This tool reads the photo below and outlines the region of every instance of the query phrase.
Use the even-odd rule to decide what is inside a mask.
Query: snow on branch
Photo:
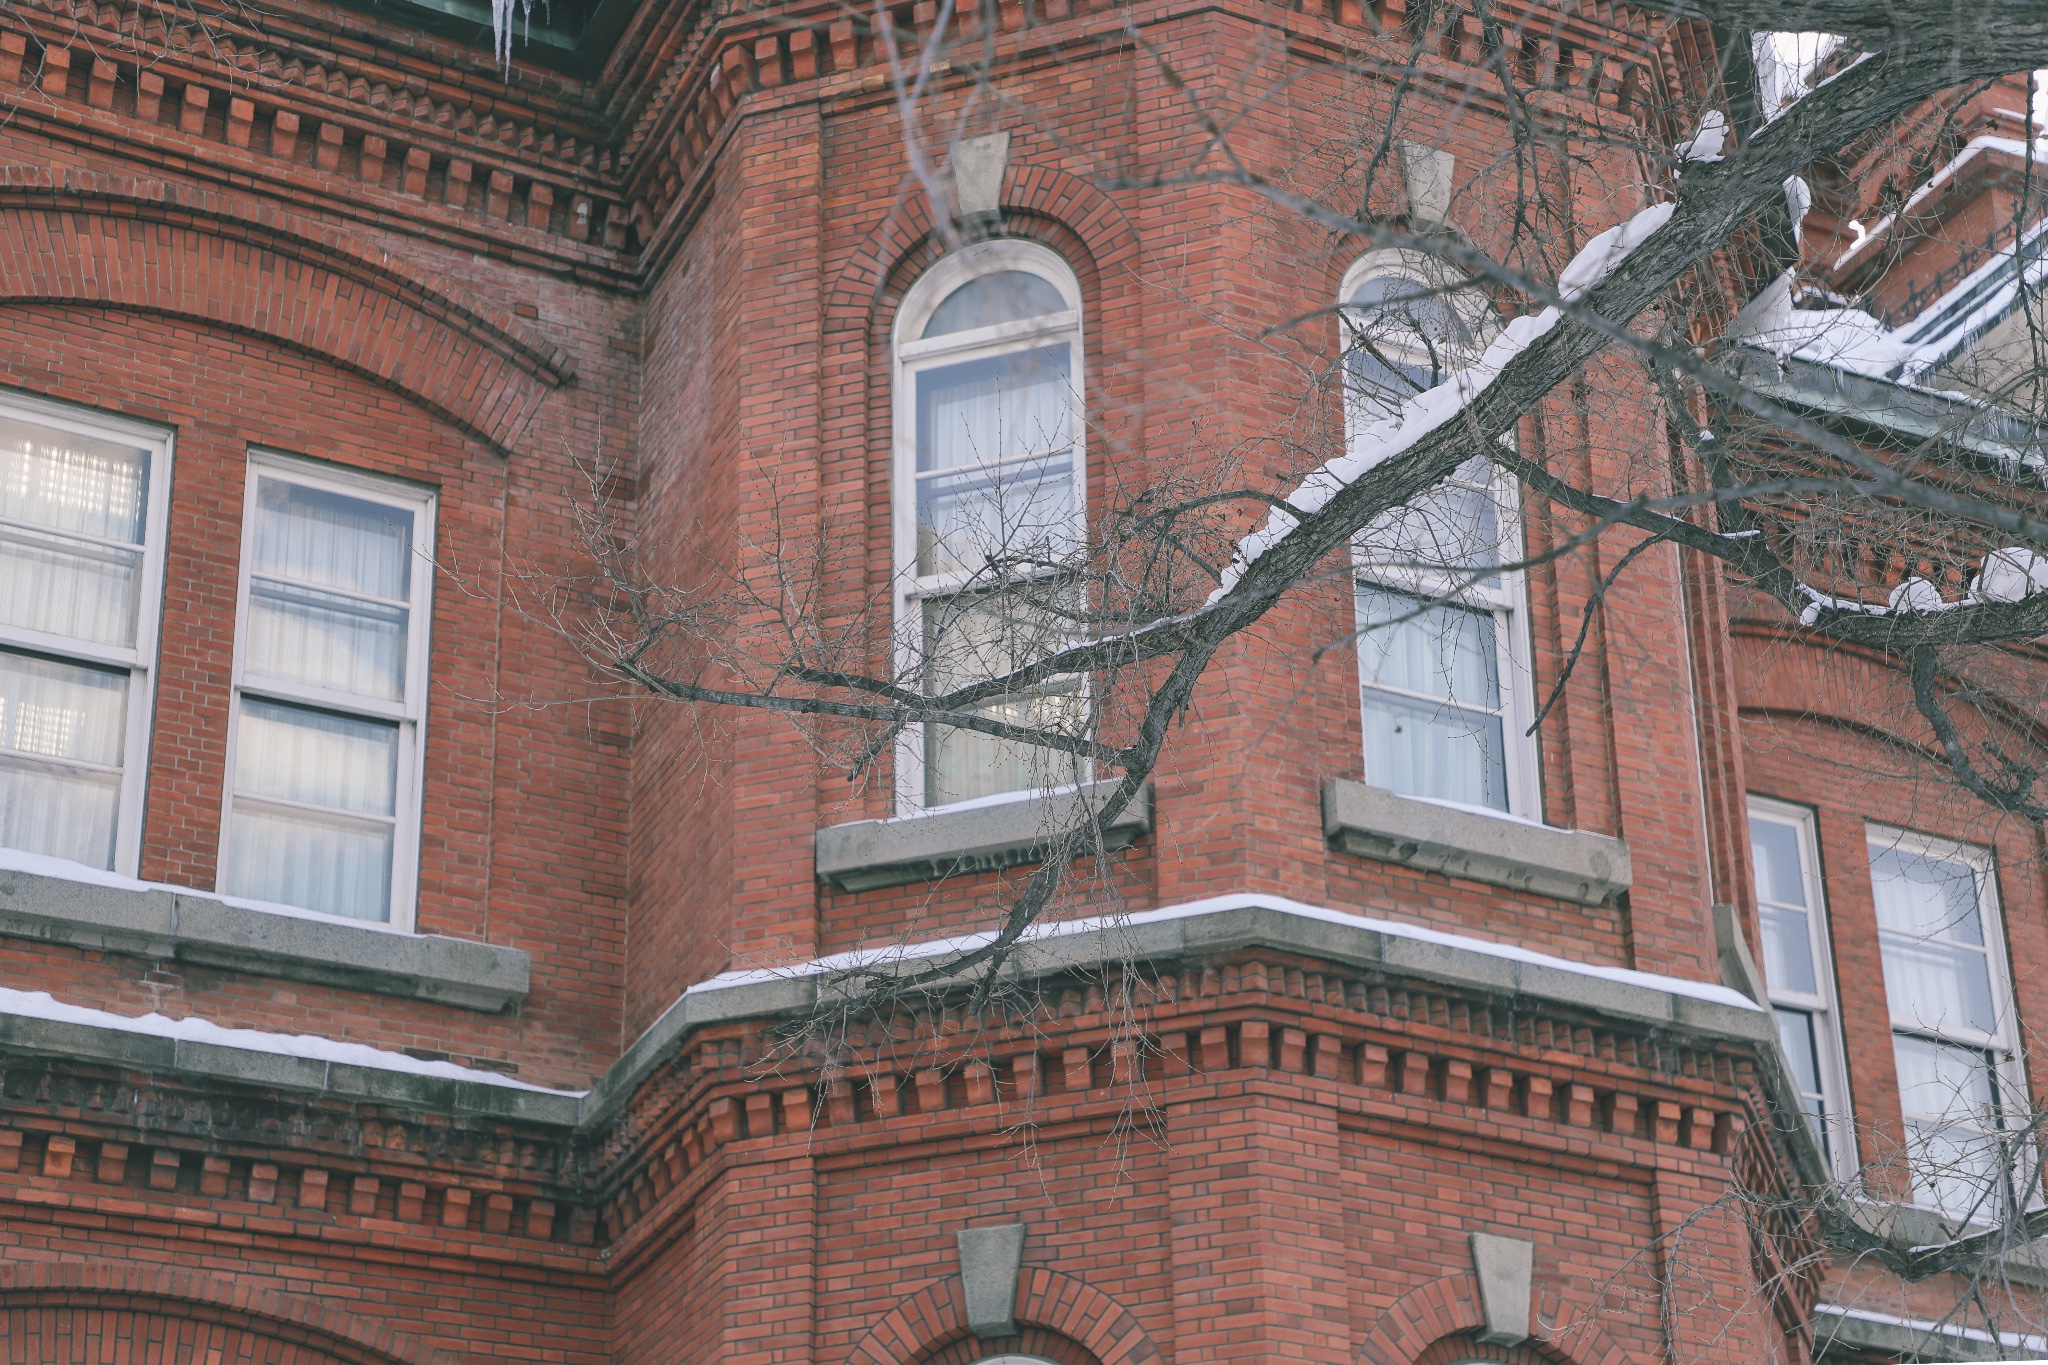
[[[1404,401],[1400,412],[1363,430],[1342,455],[1315,468],[1270,514],[1262,527],[1240,541],[1235,556],[1207,601],[1214,603],[1233,589],[1253,563],[1282,540],[1303,518],[1319,512],[1334,496],[1371,469],[1408,450],[1463,412],[1497,380],[1509,362],[1554,328],[1563,315],[1556,306],[1511,321],[1473,364],[1450,375],[1445,381]],[[1676,205],[1666,202],[1645,209],[1626,222],[1603,231],[1586,244],[1559,275],[1557,294],[1569,302],[1591,290],[1672,217]]]

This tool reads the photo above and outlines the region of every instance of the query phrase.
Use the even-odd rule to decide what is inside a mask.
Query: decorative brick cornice
[[[566,352],[532,337],[514,318],[490,319],[452,299],[407,266],[337,228],[297,217],[258,200],[163,182],[34,167],[0,167],[0,212],[40,221],[10,231],[0,255],[0,303],[87,304],[176,316],[256,334],[326,358],[402,393],[506,455],[549,393],[574,378]]]
[[[308,1341],[343,1365],[459,1365],[452,1357],[381,1323],[352,1314],[331,1302],[262,1287],[245,1278],[230,1279],[197,1271],[118,1260],[57,1260],[0,1262],[0,1307],[29,1307],[46,1310],[68,1306],[156,1314],[173,1318],[242,1319],[256,1326],[256,1335],[264,1335],[262,1324],[284,1329],[274,1334],[287,1340]]]

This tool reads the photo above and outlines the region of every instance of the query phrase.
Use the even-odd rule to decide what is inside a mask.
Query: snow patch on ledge
[[[1237,893],[1119,916],[1100,916],[1032,925],[1019,942],[1024,945],[1097,932],[1116,932],[1152,924],[1252,908],[1379,933],[1384,936],[1463,950],[1487,956],[1705,1001],[1750,1012],[1761,1008],[1734,989],[1711,983],[1569,960],[1513,945],[1399,923],[1261,893]],[[779,967],[733,970],[690,986],[687,995],[956,955],[986,945],[996,936],[989,932],[845,952]]]
[[[1814,1305],[1814,1314],[1861,1321],[1904,1329],[1926,1336],[1935,1336],[2036,1351],[2048,1351],[2048,1337],[2001,1332],[1996,1338],[1984,1330],[1821,1302]],[[2014,1361],[2009,1365],[2045,1365],[2039,1361]]]
[[[301,1058],[335,1064],[580,1098],[586,1092],[553,1090],[489,1071],[461,1066],[451,1062],[420,1060],[399,1052],[317,1036],[224,1027],[193,1016],[177,1019],[154,1013],[136,1017],[59,1002],[48,993],[0,988],[0,1016],[29,1018],[232,1049]]]

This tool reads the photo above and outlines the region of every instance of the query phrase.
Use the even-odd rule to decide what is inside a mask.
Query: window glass
[[[2003,1126],[1995,1058],[1984,1050],[1940,1043],[1901,1033],[1893,1038],[1914,1198],[1955,1218],[1994,1217],[2003,1204],[2004,1186],[1997,1130]]]
[[[1777,990],[1810,996],[1816,992],[1817,980],[1798,832],[1790,823],[1750,818],[1752,859],[1757,881],[1766,980]]]
[[[235,826],[229,842],[235,856],[229,882],[232,893],[337,915],[379,921],[389,919],[398,753],[398,726],[249,699],[243,701],[237,740]]]
[[[0,845],[106,868],[112,867],[126,734],[130,679],[128,671],[89,667],[0,650]]]
[[[228,893],[354,919],[401,923],[407,916],[418,815],[416,764],[424,692],[411,659],[430,575],[415,568],[430,505],[424,496],[393,486],[388,498],[269,456],[254,461],[245,542],[245,602],[221,888]]]
[[[981,262],[982,270],[949,290],[899,357],[897,526],[899,551],[907,558],[899,595],[902,646],[929,693],[940,693],[1005,673],[1064,647],[1074,635],[1073,558],[1085,543],[1078,316],[1047,272],[1064,271],[1047,252],[1021,243],[997,242],[970,248],[946,267]],[[927,723],[909,737],[901,754],[900,801],[913,809],[1083,780],[1088,765],[1062,754],[961,727]],[[986,702],[976,713],[993,720],[1080,736],[1089,726],[1085,680],[1065,677]],[[1035,318],[1048,320],[1024,337],[988,329]],[[916,312],[918,289],[905,302],[906,319]]]
[[[977,570],[996,562],[1053,558],[1070,552],[1077,542],[1075,469],[1071,429],[1073,401],[1069,346],[1063,344],[923,370],[917,376],[916,434],[918,573],[923,576]]]
[[[955,289],[934,311],[922,331],[922,337],[928,339],[1066,311],[1067,305],[1056,285],[1029,271],[998,270],[978,277]]]
[[[2010,1030],[2003,966],[1996,957],[1995,902],[1987,863],[1968,849],[1873,827],[1869,837],[1869,862],[1889,1010],[1894,1028],[1894,1055],[1914,1199],[1957,1219],[1984,1221],[1999,1217],[2015,1196],[2001,1148],[2007,1086],[2018,1086]]]
[[[0,624],[98,644],[134,645],[150,452],[20,420],[0,417]]]
[[[252,674],[391,701],[404,693],[412,521],[409,511],[266,477],[259,482],[245,667]]]
[[[114,439],[90,430],[123,424],[87,413],[42,416],[34,403],[0,396],[0,845],[109,870],[134,871],[139,841],[140,773],[129,769],[129,757],[147,753],[149,675],[154,653],[154,594],[150,587],[160,570],[151,540],[153,471],[169,454],[169,438]]]
[[[1819,880],[1812,813],[1804,808],[1752,796],[1748,822],[1764,960],[1762,966],[1789,1076],[1832,1170],[1843,1178],[1853,1173],[1855,1141],[1850,1123],[1833,979],[1826,953],[1826,906]]]
[[[1361,585],[1359,595],[1361,680],[1368,782],[1404,793],[1505,810],[1509,807],[1505,763],[1506,748],[1494,613],[1450,605],[1426,605],[1422,599]]]
[[[1967,866],[1896,847],[1873,848],[1871,863],[1888,998],[1894,1021],[1902,1026],[1990,1034],[1998,1027],[1982,924],[1976,901],[1976,872]]]
[[[1535,811],[1535,750],[1526,719],[1532,711],[1519,614],[1524,599],[1519,574],[1490,571],[1510,562],[1518,539],[1511,489],[1502,487],[1494,464],[1482,454],[1470,457],[1442,482],[1370,522],[1354,542],[1365,777],[1369,783],[1409,795],[1529,815]],[[1479,346],[1483,301],[1459,280],[1432,286],[1435,265],[1403,254],[1383,253],[1354,268],[1341,311],[1347,419],[1354,442],[1416,394],[1471,360]]]

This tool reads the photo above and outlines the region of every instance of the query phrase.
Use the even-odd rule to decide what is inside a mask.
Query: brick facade
[[[177,438],[140,878],[206,893],[216,887],[247,458],[258,447],[410,481],[439,499],[417,931],[527,953],[531,987],[503,1013],[123,949],[0,935],[0,986],[95,1010],[327,1038],[490,1073],[481,1081],[176,1054],[81,1050],[25,1025],[0,1034],[0,1357],[17,1360],[966,1364],[1002,1352],[1070,1365],[1273,1360],[1419,1365],[1811,1360],[1813,1293],[1760,1290],[1766,1248],[1712,1206],[1740,1166],[1790,1179],[1758,1070],[1766,1016],[1726,1002],[1715,905],[1756,934],[1743,811],[1746,791],[1817,806],[1840,925],[1870,919],[1845,862],[1866,817],[1996,847],[2013,962],[2048,961],[2033,829],[1984,830],[1976,808],[1841,782],[1874,745],[1811,704],[1900,686],[1880,665],[1774,637],[1708,566],[1654,549],[1604,594],[1598,628],[1541,739],[1543,820],[1627,841],[1633,884],[1594,906],[1336,852],[1321,823],[1324,784],[1361,777],[1357,667],[1343,650],[1303,663],[1354,621],[1342,587],[1309,588],[1216,659],[1155,779],[1153,830],[1126,853],[1079,867],[1067,919],[1254,896],[1239,937],[1063,973],[971,1017],[951,1003],[860,1028],[834,1067],[781,1044],[774,1008],[685,1017],[686,990],[723,972],[980,928],[1029,867],[851,893],[818,881],[811,854],[819,826],[895,813],[886,783],[854,787],[779,719],[622,700],[592,672],[550,613],[581,590],[578,518],[600,485],[630,525],[651,574],[684,586],[765,573],[765,545],[815,546],[821,618],[854,622],[892,580],[890,329],[905,291],[941,251],[873,36],[833,10],[767,16],[646,0],[594,78],[519,59],[509,84],[483,49],[375,14],[303,0],[211,46],[157,34],[161,59],[136,63],[116,35],[149,11],[25,4],[0,17],[0,388],[163,425]],[[1241,341],[1247,329],[1328,307],[1354,251],[1216,184],[1134,185],[1196,144],[1167,66],[1246,106],[1234,134],[1253,161],[1291,165],[1342,104],[1384,122],[1393,92],[1349,61],[1401,30],[1403,5],[1003,3],[1009,119],[945,89],[926,118],[1009,130],[1002,231],[1057,251],[1082,286],[1091,500],[1229,450],[1251,484],[1277,486],[1297,463],[1276,432],[1326,440],[1334,405],[1303,414],[1298,356]],[[1696,102],[1704,34],[1606,4],[1548,17],[1523,53],[1541,114],[1594,134],[1651,127],[1650,93]],[[1606,488],[1671,478],[1657,405],[1638,367],[1607,359],[1545,401],[1520,439]],[[1487,59],[1471,16],[1434,35],[1413,122],[1472,168],[1505,145],[1501,92],[1448,99]],[[1572,243],[1642,208],[1642,170],[1620,141],[1590,137],[1584,161],[1537,168]],[[1530,573],[1529,627],[1540,694],[1620,552],[1606,543]],[[1010,1339],[970,1331],[957,1231],[1016,1221],[1027,1227]],[[1534,1244],[1528,1338],[1493,1342],[1470,1234]],[[1295,904],[1405,925],[1366,956],[1311,933]],[[1524,988],[1517,960],[1441,934],[1567,959],[1581,992]],[[1884,1113],[1889,1052],[1851,1049],[1858,1105]],[[1870,926],[1837,930],[1843,980],[1881,972]],[[1513,169],[1479,177],[1467,230],[1484,245]],[[1578,529],[1532,511],[1531,552]],[[2022,973],[2021,1016],[2048,1010]]]

